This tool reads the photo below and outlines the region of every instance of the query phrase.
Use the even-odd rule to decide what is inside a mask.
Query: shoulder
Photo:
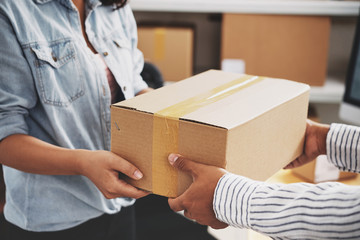
[[[126,29],[130,29],[136,24],[133,13],[129,4],[127,4],[127,5],[119,9],[114,10],[111,6],[102,6],[98,8],[95,9],[96,15],[95,19],[105,24],[101,24],[104,25],[111,26],[112,30],[114,28],[119,29],[119,27],[122,27],[126,32]]]
[[[9,11],[12,10],[22,9],[26,10],[27,8],[36,6],[36,1],[32,0],[1,0],[0,3],[0,9]]]
[[[126,5],[126,6],[120,9],[119,8],[119,13],[121,16],[121,17],[125,22],[128,27],[132,28],[136,26],[136,20],[135,20],[133,12],[129,4]]]
[[[34,12],[34,9],[38,7],[35,0],[1,0],[0,3],[0,14],[4,16],[6,16],[10,19],[15,20],[22,17],[22,16],[31,15],[32,12]]]
[[[125,6],[121,8],[114,11],[114,13],[118,14],[121,18],[130,19],[128,18],[132,19],[133,17],[133,12],[129,4],[126,4]]]

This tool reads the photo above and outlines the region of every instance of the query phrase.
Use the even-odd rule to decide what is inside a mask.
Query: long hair
[[[105,5],[112,5],[116,6],[114,8],[114,10],[121,8],[125,6],[127,2],[127,0],[101,0],[102,4]]]

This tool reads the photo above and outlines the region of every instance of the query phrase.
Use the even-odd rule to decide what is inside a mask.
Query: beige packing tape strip
[[[239,91],[263,80],[264,77],[245,75],[240,78],[222,85],[202,94],[201,94],[178,103],[159,111],[154,114],[153,129],[153,144],[152,167],[152,183],[153,193],[171,197],[176,197],[178,192],[177,185],[177,171],[168,163],[167,158],[170,153],[178,153],[178,141],[179,119],[184,116],[195,111],[200,108],[221,100]],[[164,177],[164,173],[171,175],[170,179]]]
[[[155,29],[154,49],[154,57],[155,61],[160,61],[164,60],[165,56],[165,41],[166,29],[164,28],[157,28]]]

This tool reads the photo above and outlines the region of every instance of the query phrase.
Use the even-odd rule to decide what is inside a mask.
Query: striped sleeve
[[[232,226],[243,228],[250,228],[276,239],[360,239],[360,186],[349,186],[336,182],[316,184],[318,185],[304,183],[286,184],[272,184],[253,181],[249,179],[229,173],[223,176],[219,181],[214,194],[213,208],[217,219],[226,223]]]
[[[343,171],[360,172],[360,128],[343,124],[331,124],[331,126],[326,140],[327,154],[328,160],[336,166]]]
[[[230,225],[235,226],[241,228],[245,228],[249,226],[249,220],[248,211],[249,207],[250,199],[257,187],[260,183],[254,181],[250,181],[249,179],[231,173],[227,173],[220,179],[215,190],[214,195],[213,207],[217,219]]]

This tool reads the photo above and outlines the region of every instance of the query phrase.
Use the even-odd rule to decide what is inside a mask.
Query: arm
[[[300,236],[309,239],[329,239],[333,238],[344,239],[356,239],[360,237],[360,187],[347,186],[339,183],[323,183],[315,185],[302,183],[292,184],[270,184],[253,181],[246,178],[227,173],[219,182],[215,191],[214,202],[214,210],[218,219],[236,227],[250,228],[269,236],[290,239],[294,239]]]
[[[179,155],[169,155],[169,161],[174,167],[192,174],[194,181],[188,190],[176,199],[169,199],[169,205],[175,211],[185,210],[185,216],[207,225],[217,228],[221,228],[230,225],[241,228],[249,228],[275,238],[295,239],[301,237],[308,239],[329,239],[334,238],[341,239],[360,238],[360,187],[352,187],[337,183],[324,183],[316,185],[303,183],[293,184],[269,184],[255,181],[229,173],[225,174],[222,169],[197,163],[187,160]]]
[[[83,175],[89,178],[107,198],[126,197],[139,198],[149,194],[131,186],[124,181],[118,178],[118,173],[121,172],[136,180],[142,178],[141,172],[134,166],[125,160],[113,153],[106,151],[72,150],[59,147],[52,145],[30,136],[21,134],[14,134],[3,139],[0,143],[0,149],[1,163],[7,166],[23,171],[36,174],[59,175]]]
[[[330,130],[327,136],[326,142],[327,148],[327,156],[329,161],[331,162],[341,170],[344,171],[348,171],[360,173],[360,128],[358,127],[341,124],[331,124]]]

